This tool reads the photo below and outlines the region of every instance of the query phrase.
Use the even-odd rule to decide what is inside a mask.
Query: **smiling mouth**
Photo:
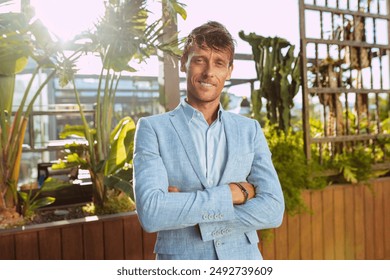
[[[210,83],[199,81],[201,82],[199,82],[201,86],[206,87],[213,87],[214,85]]]

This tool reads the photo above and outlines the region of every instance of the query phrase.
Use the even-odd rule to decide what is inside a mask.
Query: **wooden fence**
[[[306,205],[311,208],[311,212],[294,216],[286,216],[281,227],[268,233],[268,240],[262,240],[260,246],[264,259],[281,260],[341,259],[354,260],[390,259],[390,177],[374,180],[370,186],[360,185],[340,185],[330,186],[321,191],[304,191],[303,196]]]
[[[44,227],[40,226],[31,226],[24,230],[11,230],[0,232],[0,259],[23,259],[27,260],[42,259],[50,260],[54,259],[65,259],[70,260],[87,259],[91,260],[98,259],[131,259],[135,260],[148,259],[154,259],[153,249],[156,234],[147,233],[142,230],[135,213],[125,214],[112,215],[93,221],[81,219],[67,222],[53,222]]]
[[[281,227],[271,231],[272,236],[268,239],[263,238],[259,246],[265,259],[274,259],[281,260],[292,259],[296,260],[305,259],[390,259],[390,177],[373,181],[370,188],[362,185],[344,185],[332,186],[320,191],[307,191],[302,194],[307,205],[311,208],[312,212],[293,216],[286,216]],[[12,230],[0,230],[0,259],[135,259],[154,259],[153,249],[156,235],[144,232],[141,228],[135,213],[105,216],[95,220],[81,219],[74,221],[64,221]]]

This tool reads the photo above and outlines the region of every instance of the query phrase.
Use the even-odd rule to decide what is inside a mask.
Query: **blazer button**
[[[223,244],[219,241],[215,241],[217,242],[215,243],[217,247],[221,246]]]
[[[205,214],[201,217],[205,220],[207,220],[209,216]]]
[[[215,216],[211,214],[207,217],[211,220],[215,218]]]

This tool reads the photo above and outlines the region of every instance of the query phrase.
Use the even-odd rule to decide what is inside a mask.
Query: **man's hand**
[[[169,186],[168,188],[168,192],[180,192],[179,188],[175,186]]]
[[[235,184],[231,183],[229,185],[232,195],[233,203],[235,205],[239,205],[245,202],[245,196],[241,189]],[[248,200],[249,200],[255,196],[255,189],[253,185],[247,182],[238,182],[247,190],[248,194]]]

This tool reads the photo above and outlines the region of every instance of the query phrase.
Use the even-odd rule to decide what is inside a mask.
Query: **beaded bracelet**
[[[237,182],[233,182],[233,184],[237,185],[241,190],[244,196],[244,202],[241,204],[245,204],[247,202],[249,194],[247,190],[239,183]]]

